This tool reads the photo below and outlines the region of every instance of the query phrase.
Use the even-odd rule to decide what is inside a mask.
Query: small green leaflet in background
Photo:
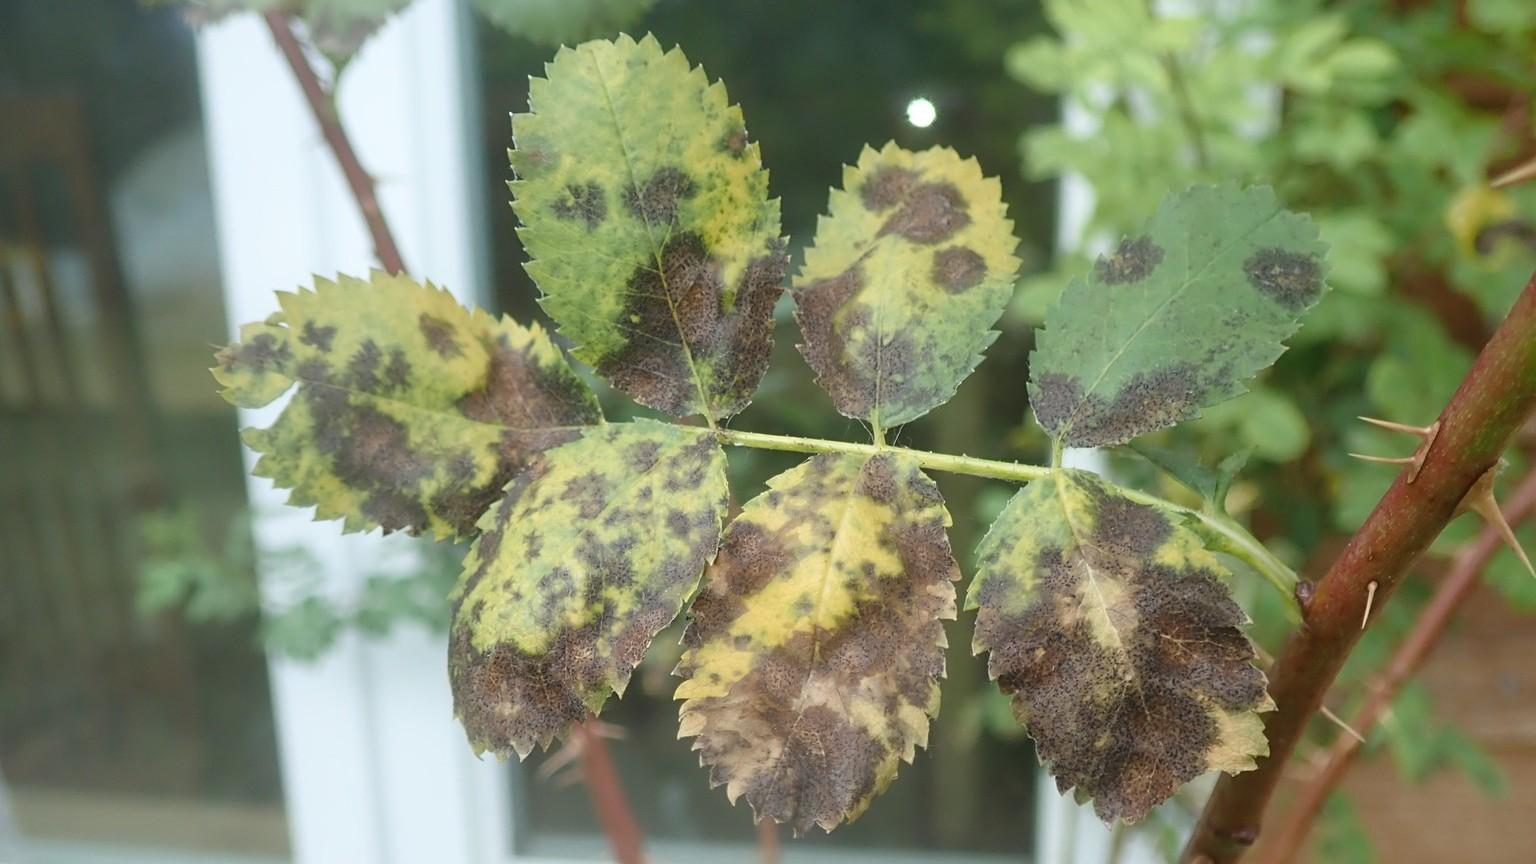
[[[514,208],[525,226],[519,232],[531,259],[526,268],[544,293],[543,306],[576,345],[573,353],[617,387],[647,406],[679,416],[701,413],[718,420],[748,405],[771,354],[772,316],[787,264],[777,200],[768,200],[768,178],[755,143],[749,142],[740,108],[729,104],[723,83],[710,84],[702,68],[692,68],[679,49],[664,53],[653,36],[637,42],[623,35],[616,41],[596,41],[558,51],[544,78],[530,81],[530,113],[513,116]]]
[[[476,751],[524,757],[597,711],[611,693],[621,693],[655,635],[675,618],[717,549],[728,502],[724,454],[708,431],[643,420],[594,428],[574,442],[547,452],[508,486],[504,499],[479,523],[482,532],[465,561],[463,575],[454,591],[449,663],[455,709]]]
[[[1243,188],[1198,186],[1164,200],[1142,234],[1123,239],[1113,253],[1099,258],[1087,279],[1074,279],[1048,314],[1031,359],[1030,397],[1039,424],[1066,447],[1114,445],[1197,416],[1201,408],[1241,394],[1252,376],[1273,363],[1284,350],[1283,341],[1298,329],[1298,317],[1314,305],[1325,290],[1325,248],[1310,218],[1284,210],[1269,187]]]
[[[856,166],[844,167],[843,188],[831,191],[828,214],[819,220],[815,243],[795,281],[796,315],[806,342],[799,347],[841,413],[885,429],[911,421],[948,400],[998,334],[992,327],[1009,301],[1019,261],[1013,254],[1017,245],[996,178],[984,177],[975,159],[963,160],[949,147],[912,153],[890,143],[878,152],[866,146]]]
[[[622,30],[634,24],[657,0],[473,0],[473,5],[492,23],[511,34],[542,44],[558,46],[606,35]]]
[[[951,521],[936,486],[911,458],[886,451],[873,457],[821,454],[778,476],[737,517],[695,603],[679,668],[680,736],[692,736],[715,785],[724,784],[732,802],[745,795],[758,818],[791,824],[798,835],[817,825],[828,831],[859,816],[927,741],[929,721],[937,712],[946,641],[940,619],[955,618],[954,581],[960,576],[945,531]]]
[[[967,599],[967,608],[979,608],[973,649],[989,652],[989,674],[1015,698],[1015,711],[1062,791],[1075,787],[1103,820],[1137,821],[1188,781],[1206,771],[1249,771],[1268,749],[1258,712],[1273,710],[1264,675],[1252,665],[1254,649],[1240,628],[1249,619],[1226,591],[1227,569],[1173,513],[1128,499],[1113,485],[1087,472],[1058,470],[1021,490],[991,528],[978,550],[979,566]]]
[[[274,10],[291,14],[302,20],[313,45],[338,65],[344,64],[389,17],[404,8],[412,0],[141,0],[148,6],[182,5],[194,23],[207,23],[239,11],[265,12]]]
[[[297,384],[297,392],[271,428],[244,430],[245,443],[262,455],[252,472],[292,491],[288,504],[317,507],[318,519],[344,518],[345,530],[429,532],[437,538],[467,537],[504,486],[535,453],[573,439],[583,427],[602,421],[597,401],[541,329],[465,309],[445,290],[374,270],[368,282],[342,275],[336,282],[317,278],[314,291],[278,292],[280,311],[265,322],[243,325],[240,341],[219,352],[213,372],[227,401],[244,408],[261,408]]]

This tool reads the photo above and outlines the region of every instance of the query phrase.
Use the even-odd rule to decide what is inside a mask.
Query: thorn
[[[1320,713],[1329,720],[1338,726],[1346,733],[1357,741],[1362,744],[1366,743],[1366,739],[1341,718],[1325,705],[1321,705],[1319,709]]]
[[[1490,187],[1496,189],[1507,187],[1532,179],[1536,179],[1536,157],[1510,170],[1490,182]]]
[[[1355,453],[1351,452],[1347,455],[1360,460],[1370,462],[1390,464],[1401,464],[1403,465],[1415,463],[1413,457],[1387,457]]]
[[[1438,420],[1425,428],[1371,417],[1359,416],[1360,420],[1384,429],[1412,434],[1421,439],[1421,444],[1410,457],[1384,457],[1353,453],[1349,456],[1369,462],[1406,465],[1410,466],[1407,478],[1408,483],[1413,483],[1422,469],[1425,460],[1436,439],[1441,424]]]
[[[1363,630],[1366,628],[1373,604],[1375,594],[1378,588],[1378,582],[1374,580],[1368,584],[1368,590],[1365,610],[1362,619],[1360,629]]]
[[[573,729],[573,733],[566,739],[562,746],[539,767],[537,774],[540,780],[548,781],[558,787],[566,787],[582,781],[582,772],[578,763],[584,749],[584,737],[579,730]],[[612,740],[619,740],[625,738],[625,731],[622,727],[592,719],[583,724],[585,733]]]
[[[1433,434],[1435,430],[1434,426],[1426,427],[1415,426],[1361,415],[1357,419],[1372,425],[1389,430],[1414,434],[1422,438],[1427,438]]]
[[[1457,512],[1475,512],[1499,533],[1505,544],[1509,546],[1532,576],[1536,578],[1536,571],[1514,532],[1504,516],[1494,494],[1493,482],[1496,475],[1503,464],[1502,460],[1487,471],[1476,481],[1458,506]]]

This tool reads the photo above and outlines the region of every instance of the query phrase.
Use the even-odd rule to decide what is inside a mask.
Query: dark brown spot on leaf
[[[1250,284],[1271,299],[1293,313],[1300,313],[1316,301],[1322,290],[1321,268],[1316,257],[1271,247],[1259,250],[1244,261],[1243,270]]]
[[[910,170],[887,165],[876,170],[865,183],[860,194],[864,205],[867,209],[878,212],[888,209],[903,200],[916,178],[916,174]]]
[[[745,153],[748,143],[747,131],[742,127],[735,127],[725,134],[721,141],[721,149],[738,158]]]
[[[934,244],[947,238],[971,222],[965,198],[951,182],[923,182],[915,186],[905,198],[901,206],[881,227],[877,236],[894,233],[916,243]]]
[[[1054,435],[1061,435],[1067,446],[1080,447],[1106,446],[1123,443],[1147,432],[1173,425],[1197,415],[1209,383],[1200,380],[1192,364],[1182,363],[1147,372],[1137,373],[1123,384],[1111,401],[1096,394],[1085,395],[1077,379],[1059,374],[1043,374],[1030,387],[1036,416],[1043,428]]]
[[[584,185],[572,184],[566,186],[566,198],[553,204],[552,209],[557,217],[568,220],[580,219],[585,222],[588,231],[594,230],[607,216],[607,206],[603,189],[597,182],[590,182]]]
[[[962,246],[956,246],[941,250],[935,254],[931,277],[936,283],[950,293],[961,293],[979,284],[986,276],[986,264],[984,259],[972,249]]]
[[[673,235],[663,249],[660,270],[643,264],[633,272],[627,286],[628,304],[620,321],[634,336],[622,349],[598,360],[595,368],[608,380],[646,405],[680,416],[700,411],[698,387],[688,358],[712,364],[714,379],[705,382],[714,403],[708,407],[717,417],[735,413],[747,404],[768,363],[771,350],[772,309],[781,291],[788,255],[777,240],[762,255],[749,263],[735,288],[733,309],[724,309],[725,288],[718,260],[707,252],[698,234],[686,232]]]
[[[336,333],[336,326],[317,326],[314,321],[305,321],[300,337],[300,342],[310,346],[323,353],[328,353],[331,349],[333,340]]]
[[[639,189],[632,185],[625,190],[624,201],[628,210],[647,224],[656,227],[668,226],[676,221],[679,201],[693,197],[697,191],[695,183],[679,167],[665,166],[656,171]]]
[[[1164,257],[1164,250],[1147,235],[1122,239],[1114,252],[1107,256],[1100,256],[1095,263],[1094,274],[1099,281],[1107,285],[1117,285],[1142,281],[1150,276]]]
[[[457,339],[453,325],[443,319],[422,312],[418,319],[419,329],[431,349],[444,359],[463,356],[464,349]]]

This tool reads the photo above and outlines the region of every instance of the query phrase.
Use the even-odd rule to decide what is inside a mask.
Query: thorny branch
[[[1292,634],[1275,667],[1269,690],[1279,709],[1264,716],[1270,754],[1254,771],[1220,778],[1183,856],[1183,861],[1216,864],[1238,860],[1258,838],[1263,812],[1306,726],[1359,637],[1370,582],[1379,585],[1373,599],[1377,610],[1388,601],[1404,573],[1447,524],[1470,489],[1489,470],[1536,404],[1536,279],[1534,275],[1440,416],[1438,433],[1424,460],[1422,470],[1410,484],[1406,471],[1397,479],[1331,567],[1305,606],[1303,625]]]

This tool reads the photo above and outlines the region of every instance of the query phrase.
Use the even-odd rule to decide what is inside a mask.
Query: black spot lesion
[[[1007,570],[1017,558],[1003,552],[982,587],[976,639],[989,650],[989,670],[1003,691],[1015,697],[1015,712],[1027,728],[1063,792],[1074,787],[1094,800],[1095,813],[1106,820],[1137,821],[1187,782],[1207,770],[1207,754],[1221,734],[1208,707],[1213,702],[1233,711],[1252,710],[1264,700],[1265,678],[1252,664],[1254,650],[1240,629],[1246,618],[1215,575],[1196,567],[1178,568],[1150,563],[1145,555],[1173,530],[1155,511],[1117,498],[1095,484],[1087,487],[1098,508],[1094,542],[1067,549],[1049,546],[1023,565],[1036,574],[1028,606],[1016,614],[1004,611],[1025,577]],[[1120,648],[1104,647],[1086,616],[1062,614],[1077,609],[1085,565],[1125,587],[1136,623],[1122,630]]]
[[[444,359],[464,356],[464,347],[457,338],[456,329],[452,323],[423,311],[418,318],[418,327],[429,347]]]
[[[697,184],[678,166],[663,166],[655,171],[650,178],[638,187],[632,184],[626,187],[623,197],[625,205],[629,212],[650,226],[659,227],[669,226],[676,222],[680,203],[695,196],[698,190]]]
[[[986,262],[978,252],[966,246],[952,246],[939,251],[934,256],[931,277],[934,282],[951,294],[963,293],[981,283],[987,274]]]
[[[865,182],[860,191],[860,197],[866,209],[878,212],[886,210],[901,202],[917,179],[917,175],[914,171],[890,165],[884,165],[876,169]]]
[[[270,333],[260,333],[248,341],[235,344],[217,352],[215,361],[228,372],[241,368],[260,373],[275,370],[281,371],[289,365],[293,357],[291,345],[284,339],[280,339]]]
[[[719,146],[721,150],[737,158],[741,158],[746,152],[749,141],[746,129],[742,126],[734,126],[722,136]]]
[[[303,325],[299,339],[301,343],[314,348],[322,353],[329,353],[332,349],[332,344],[337,331],[336,326],[319,326],[313,321],[306,321]]]
[[[896,234],[918,244],[935,244],[948,238],[972,222],[965,197],[955,185],[947,181],[917,183],[905,196],[898,210],[889,217],[879,230],[877,236]]]
[[[1151,275],[1164,258],[1164,249],[1153,241],[1149,236],[1143,235],[1133,238],[1125,238],[1121,240],[1114,252],[1107,256],[1101,256],[1095,261],[1094,274],[1098,281],[1106,285],[1118,285],[1143,281]]]
[[[607,203],[602,186],[594,181],[583,184],[567,184],[565,191],[565,196],[551,206],[553,213],[559,218],[567,220],[580,220],[585,223],[588,231],[592,231],[604,221],[607,215]]]
[[[437,462],[432,454],[413,444],[407,426],[367,404],[354,404],[343,390],[311,386],[302,392],[313,426],[315,448],[330,461],[330,472],[347,487],[363,494],[362,514],[387,533],[398,529],[418,534],[431,524],[423,501],[425,484],[434,476]]]
[[[1292,313],[1300,313],[1315,303],[1322,291],[1322,268],[1319,260],[1315,255],[1292,252],[1278,247],[1268,247],[1255,252],[1244,261],[1243,270],[1249,284],[1266,296]]]
[[[619,318],[625,329],[635,334],[625,345],[595,362],[598,373],[647,406],[681,416],[707,410],[719,417],[732,414],[746,406],[772,355],[772,310],[781,292],[789,254],[780,240],[769,241],[761,255],[749,261],[735,287],[732,306],[726,308],[726,289],[720,261],[709,251],[700,235],[692,231],[673,233],[662,249],[659,269],[653,261],[636,266],[627,284],[626,305]],[[711,405],[701,406],[690,355],[697,364],[712,366],[713,378],[705,382]]]
[[[1197,415],[1211,384],[1192,363],[1177,363],[1136,374],[1123,383],[1112,399],[1085,392],[1078,377],[1056,373],[1041,374],[1029,386],[1037,421],[1052,435],[1060,435],[1067,446],[1078,447],[1108,446],[1123,443],[1143,434],[1187,420]],[[1215,378],[1230,373],[1218,369]]]

